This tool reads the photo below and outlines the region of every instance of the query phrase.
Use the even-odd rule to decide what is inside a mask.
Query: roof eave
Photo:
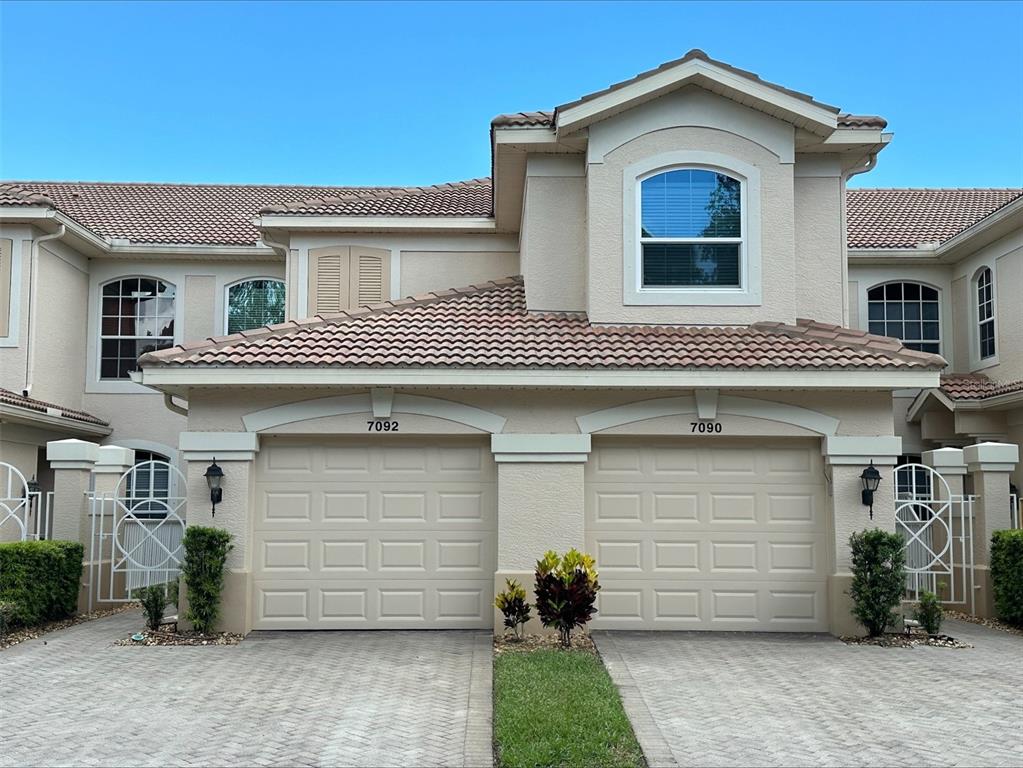
[[[262,214],[253,221],[260,229],[320,231],[445,231],[491,233],[497,230],[494,217],[424,216],[355,216],[284,214]]]
[[[698,58],[682,61],[676,65],[650,74],[602,94],[558,107],[555,111],[555,123],[559,136],[574,132],[624,109],[629,105],[652,100],[691,83],[725,95],[786,120],[800,127],[823,136],[829,136],[837,130],[838,109],[796,97],[766,84],[727,70],[703,59]]]
[[[20,407],[5,403],[0,403],[0,422],[17,423],[39,428],[56,429],[77,435],[104,437],[111,434],[113,430],[110,426],[83,421],[65,416],[41,412],[33,409]]]
[[[1023,196],[1020,196],[944,242],[936,250],[937,257],[944,262],[954,262],[997,240],[1023,225]]]

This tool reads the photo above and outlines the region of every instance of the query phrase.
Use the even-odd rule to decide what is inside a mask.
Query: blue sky
[[[1,3],[0,178],[357,184],[428,184],[489,174],[488,120],[499,112],[550,108],[681,55],[692,47],[846,110],[884,115],[896,135],[874,172],[853,180],[859,186],[1023,186],[1023,2],[746,3],[243,3]]]

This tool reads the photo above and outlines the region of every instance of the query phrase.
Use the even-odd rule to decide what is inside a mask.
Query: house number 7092
[[[368,427],[367,432],[395,432],[399,431],[399,421],[383,420],[372,420],[367,422]]]
[[[716,421],[712,422],[691,422],[691,433],[721,433],[723,428],[721,423]]]

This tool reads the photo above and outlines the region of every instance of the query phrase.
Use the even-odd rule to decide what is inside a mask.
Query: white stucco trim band
[[[727,389],[762,388],[828,390],[885,390],[938,387],[939,371],[883,371],[879,370],[833,371],[780,370],[772,371],[698,371],[498,369],[488,370],[442,369],[269,368],[195,367],[168,366],[144,368],[139,378],[143,385],[164,391],[193,386],[284,386],[289,385],[413,387],[540,387],[597,388],[618,387],[674,389],[700,387]]]
[[[259,450],[259,435],[251,432],[182,432],[179,439],[179,446],[184,459],[188,461],[252,461]]]
[[[496,223],[493,218],[475,217],[447,217],[443,216],[427,217],[357,216],[304,215],[265,215],[255,219],[256,226],[266,229],[331,231],[329,230],[354,231],[443,231],[496,232]]]
[[[841,436],[831,435],[824,438],[822,452],[828,465],[859,465],[866,466],[870,463],[883,466],[895,466],[898,462],[898,458],[902,453],[902,438],[898,436]]]
[[[720,414],[755,418],[788,424],[804,428],[822,435],[834,435],[839,425],[839,420],[821,413],[797,406],[752,398],[724,395],[718,397],[716,411],[713,418]],[[575,418],[582,433],[595,433],[615,427],[654,418],[699,413],[699,404],[695,396],[680,396],[639,401],[594,412]]]
[[[251,413],[241,418],[247,432],[261,432],[287,424],[325,417],[360,413],[375,414],[375,405],[379,408],[380,402],[375,403],[370,393],[359,394],[313,399],[274,407]],[[390,413],[406,413],[440,418],[491,433],[498,433],[503,430],[506,420],[503,416],[488,411],[452,401],[418,395],[394,394],[391,402]]]
[[[591,438],[589,434],[576,435],[544,434],[510,434],[502,435],[494,434],[491,439],[491,446],[495,461],[499,463],[515,462],[520,463],[571,463],[586,462],[591,448]]]

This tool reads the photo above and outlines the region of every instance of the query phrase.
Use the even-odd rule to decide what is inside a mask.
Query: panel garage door
[[[786,631],[827,631],[826,578],[828,571],[826,501],[819,446],[815,441],[724,441],[717,437],[691,441],[651,439],[635,442],[607,438],[596,441],[586,471],[587,548],[596,556],[602,584],[596,628]]]
[[[257,462],[253,550],[255,629],[423,628],[484,628],[492,626],[493,577],[496,559],[496,472],[489,446],[481,440],[451,440],[388,436],[375,439],[281,438],[265,440]]]

